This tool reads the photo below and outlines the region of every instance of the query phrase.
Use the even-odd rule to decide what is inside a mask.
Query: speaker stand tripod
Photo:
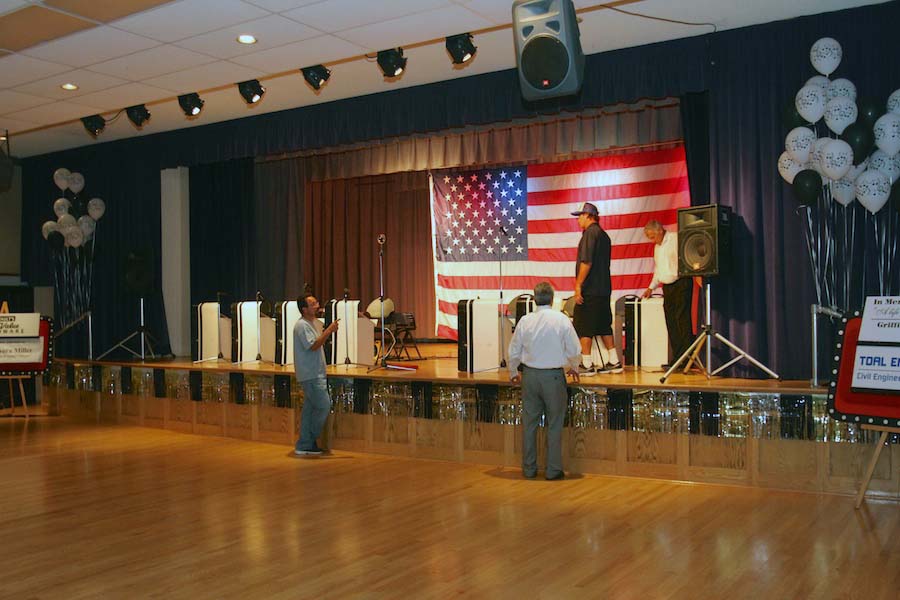
[[[660,379],[660,383],[665,383],[671,374],[679,369],[680,365],[684,364],[683,370],[685,373],[695,364],[701,368],[709,379],[742,359],[746,360],[764,372],[770,377],[779,380],[780,376],[714,329],[711,324],[711,301],[710,284],[708,279],[704,279],[704,305],[705,321],[699,334],[688,348],[670,367]],[[713,339],[717,340],[736,352],[738,355],[711,372],[712,344]],[[705,348],[705,367],[699,358],[700,352]]]
[[[154,352],[151,340],[156,341],[145,324],[145,319],[144,298],[140,297],[140,322],[139,326],[136,330],[98,357],[99,361],[115,350],[121,348],[129,352],[136,358],[140,358],[143,362],[146,358],[148,348],[149,354],[154,359],[158,357]],[[140,341],[140,354],[126,345],[135,337],[139,337]]]

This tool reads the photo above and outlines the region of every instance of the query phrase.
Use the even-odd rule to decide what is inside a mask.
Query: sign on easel
[[[864,308],[854,357],[851,390],[855,392],[875,392],[900,393],[900,297],[868,297]]]
[[[37,313],[16,313],[0,312],[0,376],[32,376],[42,374],[50,363],[52,350],[51,340],[52,332],[52,323],[48,317],[42,317]]]

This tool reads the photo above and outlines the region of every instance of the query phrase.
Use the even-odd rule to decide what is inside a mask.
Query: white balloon
[[[848,143],[839,139],[834,139],[825,144],[821,156],[821,161],[820,165],[822,170],[829,179],[836,180],[840,179],[846,175],[852,165],[853,155],[852,149]]]
[[[74,172],[69,175],[68,181],[68,185],[72,192],[76,194],[80,193],[83,189],[85,185],[85,180],[82,174]]]
[[[95,221],[100,219],[105,213],[105,203],[102,199],[98,198],[92,198],[87,205],[87,211],[90,217],[94,219]]]
[[[832,38],[825,37],[820,39],[813,44],[810,51],[810,59],[813,66],[817,71],[823,75],[827,76],[836,70],[840,63],[842,58],[842,49],[840,44]]]
[[[75,226],[77,223],[74,217],[70,214],[66,213],[59,217],[57,221],[60,230],[64,229],[71,226]]]
[[[887,111],[896,114],[900,114],[900,89],[896,89],[889,97],[887,103]]]
[[[82,231],[78,226],[67,228],[64,236],[65,238],[65,244],[69,247],[79,247],[83,244],[85,237]]]
[[[61,191],[63,191],[68,188],[69,184],[69,177],[71,173],[68,169],[63,168],[59,168],[54,171],[53,176],[54,182]]]
[[[855,102],[857,98],[857,90],[855,84],[845,78],[840,78],[830,82],[826,89],[826,98],[829,100],[839,97],[845,97]]]
[[[879,171],[871,169],[859,176],[855,183],[856,195],[860,202],[870,213],[875,214],[884,206],[890,195],[890,184],[886,176]]]
[[[804,165],[793,160],[786,150],[781,155],[777,163],[778,172],[787,183],[792,184],[796,175],[806,167]]]
[[[810,153],[816,140],[816,134],[810,129],[806,127],[796,127],[787,134],[785,144],[786,150],[793,160],[801,164],[805,164],[809,161]]]
[[[96,227],[96,223],[92,217],[85,215],[79,217],[77,222],[79,227],[82,231],[84,235],[85,240],[90,239],[93,235],[95,231]]]
[[[814,85],[808,85],[800,89],[795,97],[795,106],[799,114],[809,123],[814,123],[820,120],[824,114],[826,101],[824,91],[821,87]]]
[[[853,165],[847,173],[847,174],[842,178],[854,183],[856,179],[864,172],[865,172],[868,166],[868,159],[864,159],[859,165]]]
[[[871,156],[869,160],[869,168],[876,170],[884,174],[892,184],[897,181],[900,171],[900,165],[895,159],[898,157],[891,157],[880,150],[876,150]]]
[[[830,182],[831,195],[833,199],[840,204],[845,207],[852,203],[856,196],[855,183],[844,178]]]
[[[68,213],[71,207],[71,203],[68,199],[64,198],[59,198],[53,202],[53,208],[54,214],[58,217]]]
[[[807,86],[811,85],[815,85],[820,87],[826,90],[831,82],[829,79],[823,75],[815,75],[805,82],[807,83],[803,84]]]
[[[808,168],[810,168],[820,173],[820,175],[825,175],[821,168],[822,154],[826,145],[833,139],[825,137],[823,138],[818,138],[814,144],[810,154],[810,159]]]
[[[43,238],[46,240],[51,232],[58,230],[58,223],[55,221],[46,221],[42,226],[41,230]]]
[[[848,126],[855,122],[858,116],[858,110],[854,101],[847,97],[837,97],[827,102],[825,109],[824,116],[826,124],[832,131],[839,135],[843,133]]]
[[[887,154],[892,157],[900,150],[900,115],[893,113],[886,113],[877,120],[873,128],[874,137],[876,146]]]

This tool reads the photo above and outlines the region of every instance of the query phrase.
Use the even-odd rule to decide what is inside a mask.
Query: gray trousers
[[[537,430],[541,415],[546,414],[547,444],[547,459],[545,476],[552,477],[563,471],[561,441],[567,402],[567,387],[564,369],[534,369],[524,365],[522,374],[523,410],[523,428],[524,426],[522,469],[525,476],[532,476],[537,472],[536,440]]]

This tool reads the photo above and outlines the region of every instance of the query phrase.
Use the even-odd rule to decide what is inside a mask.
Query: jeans
[[[301,414],[300,431],[300,436],[295,446],[296,450],[313,450],[316,446],[316,440],[321,434],[330,411],[332,403],[327,388],[327,381],[325,377],[302,381],[301,383],[304,394],[304,401]]]

